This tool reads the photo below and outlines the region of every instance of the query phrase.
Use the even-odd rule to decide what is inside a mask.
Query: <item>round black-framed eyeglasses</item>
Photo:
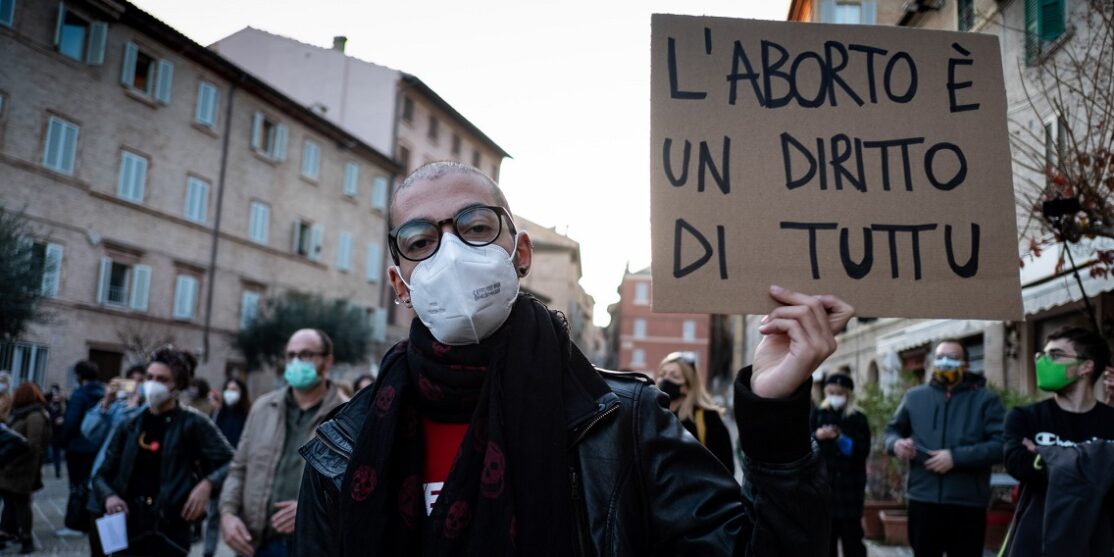
[[[451,218],[435,222],[424,219],[415,219],[402,224],[388,233],[389,247],[396,262],[400,256],[410,261],[418,262],[432,257],[440,247],[444,224],[453,224],[453,233],[466,244],[475,247],[483,247],[496,241],[501,234],[505,216],[510,233],[517,233],[511,215],[505,208],[497,206],[475,205],[463,208]]]

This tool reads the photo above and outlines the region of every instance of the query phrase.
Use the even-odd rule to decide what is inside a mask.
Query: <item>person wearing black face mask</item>
[[[695,362],[695,355],[690,352],[675,352],[668,355],[657,368],[658,388],[670,398],[670,410],[677,415],[684,427],[694,436],[730,471],[734,474],[735,464],[730,435],[721,417],[724,410],[713,402],[704,387],[696,371]]]

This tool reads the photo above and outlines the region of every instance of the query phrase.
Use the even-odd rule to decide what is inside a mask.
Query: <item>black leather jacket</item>
[[[175,410],[161,443],[164,451],[160,463],[160,488],[155,507],[160,516],[170,519],[178,517],[193,487],[204,478],[213,484],[213,493],[219,493],[233,456],[233,449],[210,419],[193,408],[179,405]],[[105,501],[109,496],[116,495],[125,499],[129,481],[133,474],[144,472],[134,469],[144,411],[122,422],[114,431],[105,451],[103,463],[92,479],[93,491],[102,513]]]
[[[668,398],[641,375],[600,372],[612,391],[597,399],[597,413],[568,425],[571,497],[575,504],[579,556],[725,555],[813,557],[826,554],[828,541],[828,486],[817,448],[809,436],[809,383],[785,400],[762,399],[749,392],[750,372],[745,368],[736,383],[736,418],[740,423],[740,444],[749,456],[742,463],[747,483],[743,489],[717,459],[686,431],[668,409]],[[301,557],[339,556],[339,488],[356,439],[369,409],[371,389],[365,389],[318,428],[315,437],[300,450],[307,462],[299,497],[293,555]],[[758,462],[757,456],[787,455],[786,450],[800,455],[794,461],[778,464]]]

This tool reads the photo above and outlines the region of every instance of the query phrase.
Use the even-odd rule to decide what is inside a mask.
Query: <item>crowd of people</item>
[[[712,555],[865,556],[861,523],[871,432],[849,374],[824,376],[819,404],[812,400],[812,376],[836,349],[835,336],[854,314],[839,298],[769,288],[777,305],[758,329],[764,338],[734,382],[732,411],[739,449],[733,448],[725,409],[708,395],[692,354],[675,352],[662,360],[655,377],[598,370],[571,341],[565,318],[519,290],[519,280],[531,271],[530,235],[516,227],[506,199],[492,180],[471,166],[434,162],[415,171],[394,191],[389,212],[390,281],[399,302],[416,311],[408,336],[385,355],[376,378],[362,376],[352,385],[329,378],[335,355],[328,334],[310,327],[292,333],[284,347],[283,387],[252,399],[243,380],[231,377],[217,390],[195,374],[198,362],[191,353],[166,345],[106,384],[91,361],[72,366],[77,386],[67,399],[56,385],[44,395],[33,382],[12,387],[10,377],[0,379],[0,495],[3,499],[0,543],[18,542],[23,553],[33,552],[31,495],[42,486],[42,471],[65,455],[70,486],[65,526],[88,537],[91,555],[103,554],[96,521],[123,513],[129,546],[113,555],[184,556],[196,540],[211,557],[220,537],[237,555],[261,557],[387,555]],[[908,463],[909,535],[916,557],[982,555],[992,465],[1002,464],[1021,484],[1019,506],[1004,555],[1108,555],[1114,545],[1109,493],[1114,452],[1114,378],[1109,371],[1110,350],[1103,338],[1085,329],[1053,332],[1036,361],[1037,385],[1052,397],[1006,414],[1001,402],[971,370],[963,343],[945,339],[933,351],[928,382],[910,389],[884,432],[885,452]],[[1095,385],[1106,369],[1106,399],[1096,400]]]

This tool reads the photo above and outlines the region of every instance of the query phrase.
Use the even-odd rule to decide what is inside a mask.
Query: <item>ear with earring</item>
[[[412,303],[409,297],[402,299],[396,297],[394,301],[395,305],[404,304],[408,308],[412,308]]]

